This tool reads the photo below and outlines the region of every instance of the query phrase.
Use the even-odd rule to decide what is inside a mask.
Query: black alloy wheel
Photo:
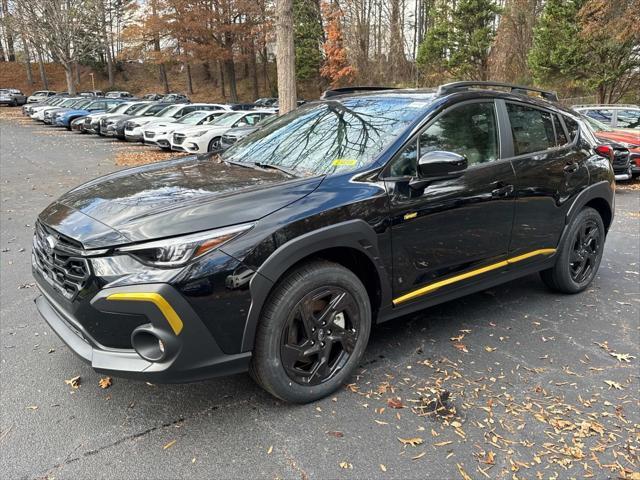
[[[353,352],[358,338],[360,319],[355,300],[351,294],[340,287],[333,286],[319,288],[309,293],[300,300],[290,314],[282,331],[280,352],[282,364],[291,380],[303,385],[317,385],[333,378],[335,374],[343,368]]]
[[[586,207],[575,217],[558,249],[553,267],[540,272],[541,277],[545,284],[552,289],[564,293],[577,293],[586,289],[596,276],[603,254],[606,232],[602,218],[599,212],[592,208]]]
[[[581,284],[588,278],[597,266],[599,262],[600,251],[602,247],[602,241],[598,224],[592,218],[583,223],[574,235],[573,246],[570,256],[570,271],[571,277],[576,283]]]

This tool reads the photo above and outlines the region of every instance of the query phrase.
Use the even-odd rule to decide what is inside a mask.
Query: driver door
[[[446,109],[427,126],[387,167],[385,181],[389,195],[392,228],[394,305],[401,305],[443,294],[481,280],[488,275],[497,274],[508,252],[514,214],[514,172],[510,161],[501,159],[498,119],[494,100],[484,100],[465,102]],[[454,152],[467,158],[469,167],[454,178],[435,180],[418,190],[409,185],[410,178],[417,176],[417,159],[431,151],[445,151]]]

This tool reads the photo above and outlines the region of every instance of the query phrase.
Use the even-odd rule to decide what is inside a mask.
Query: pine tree
[[[296,76],[298,80],[306,80],[315,79],[319,76],[319,72],[322,61],[322,54],[320,48],[322,41],[323,33],[321,16],[318,2],[315,0],[294,0],[293,6],[294,12],[294,33],[296,64]]]

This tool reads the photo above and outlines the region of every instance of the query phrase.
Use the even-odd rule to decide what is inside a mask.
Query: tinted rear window
[[[507,103],[507,109],[512,130],[512,135],[514,146],[514,156],[543,151],[555,146],[556,142],[555,138],[552,118],[552,114],[535,108],[517,104]]]

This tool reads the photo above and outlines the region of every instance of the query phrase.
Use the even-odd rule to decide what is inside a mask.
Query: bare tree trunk
[[[4,25],[5,35],[5,39],[7,47],[7,53],[8,61],[16,61],[14,45],[14,40],[11,23],[11,16],[9,12],[8,4],[8,0],[2,0],[2,7],[3,15],[7,21],[6,21]]]
[[[24,35],[22,35],[22,40],[25,58],[25,65],[26,67],[27,81],[30,87],[34,85],[33,73],[31,65],[31,56],[28,42]]]
[[[3,45],[1,38],[0,39],[0,62],[5,62],[7,61],[6,58]]]
[[[75,62],[75,82],[78,87],[79,88],[81,84],[81,74],[80,67],[79,63]]]
[[[232,102],[238,102],[237,87],[236,82],[235,69],[235,65],[233,59],[228,59],[223,61],[224,67],[224,76],[225,76],[229,86],[229,90],[230,98]]]
[[[49,89],[48,79],[44,63],[41,49],[38,46],[36,49],[37,51],[39,71],[42,84],[44,89],[47,90]]]
[[[76,86],[74,81],[73,68],[73,62],[67,62],[62,64],[65,71],[65,75],[67,86],[67,90],[70,95],[75,95],[76,91]]]
[[[189,63],[186,63],[187,84],[187,94],[192,95],[193,93],[193,87],[192,80],[191,67]]]
[[[250,43],[249,54],[250,58],[249,59],[250,70],[252,82],[252,92],[255,101],[259,96],[259,88],[257,67],[255,45],[252,39]]]
[[[218,61],[218,68],[220,81],[221,95],[224,98],[226,98],[225,79],[222,63],[222,61]]]
[[[107,23],[105,7],[104,0],[100,0],[101,25],[102,29],[102,37],[103,49],[105,54],[107,66],[108,78],[109,86],[113,87],[115,82],[114,81],[113,60],[112,53],[109,42],[107,31]]]
[[[163,86],[164,93],[167,94],[169,93],[170,89],[167,76],[166,69],[164,63],[160,63],[159,65],[158,63],[159,73],[159,79]]]
[[[297,105],[296,78],[295,71],[295,53],[293,29],[293,9],[292,0],[276,0],[276,31],[277,53],[276,57],[277,65],[278,92],[279,102],[279,115],[285,114],[295,109]]]

